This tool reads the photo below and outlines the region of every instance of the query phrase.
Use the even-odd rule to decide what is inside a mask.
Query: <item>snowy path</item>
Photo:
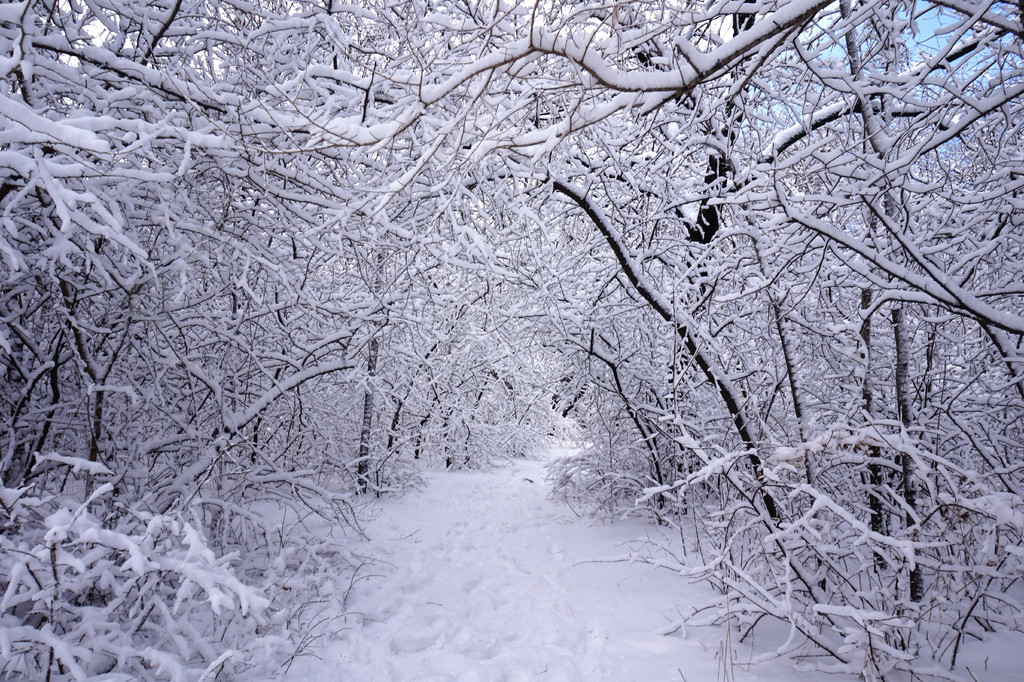
[[[719,645],[707,631],[698,640],[662,634],[708,594],[675,575],[643,565],[601,560],[626,555],[624,543],[644,533],[645,525],[637,523],[598,525],[576,518],[568,508],[548,500],[543,462],[518,462],[506,469],[492,472],[439,473],[432,476],[424,490],[384,504],[380,516],[367,526],[372,539],[364,553],[385,560],[370,570],[375,576],[360,583],[349,604],[351,629],[324,650],[322,663],[308,660],[292,671],[309,680],[456,680],[460,681],[539,680],[685,680],[691,682],[723,679]],[[727,679],[770,679],[729,666]]]

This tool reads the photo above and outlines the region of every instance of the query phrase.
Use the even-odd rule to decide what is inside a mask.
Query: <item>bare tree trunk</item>
[[[864,376],[862,386],[862,406],[866,419],[871,420],[873,409],[872,352],[870,307],[871,307],[872,295],[870,288],[865,287],[861,293],[861,308],[862,319],[860,333],[864,356]],[[881,496],[882,478],[882,469],[879,462],[880,452],[878,446],[869,446],[868,451],[868,488],[870,516],[870,527],[873,532],[884,534],[886,530]],[[876,561],[880,562],[882,558],[876,554]]]
[[[771,304],[775,327],[779,337],[793,408],[794,415],[797,421],[798,435],[800,442],[805,442],[807,438],[806,417],[800,397],[798,385],[797,373],[788,336],[782,320],[782,313],[777,302],[772,297]],[[810,452],[808,451],[805,462],[806,482],[814,486],[815,474],[815,466]]]
[[[365,493],[368,488],[368,468],[370,452],[370,442],[373,418],[374,404],[374,393],[372,381],[375,376],[379,347],[379,340],[375,336],[370,342],[368,347],[367,378],[368,382],[364,394],[363,415],[357,463],[357,479],[360,492]]]
[[[894,330],[896,358],[895,383],[898,413],[905,436],[912,422],[912,408],[909,390],[909,366],[908,351],[909,341],[902,306],[892,308],[891,317]],[[916,508],[916,483],[913,459],[904,451],[899,457],[899,462],[902,472],[902,494],[908,510],[906,516],[906,526],[909,530],[915,524],[914,515]],[[911,601],[920,602],[924,595],[923,580],[920,565],[915,563],[909,574],[909,586]]]

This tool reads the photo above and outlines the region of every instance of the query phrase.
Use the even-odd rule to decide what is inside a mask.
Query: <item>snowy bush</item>
[[[228,675],[257,676],[276,675],[286,660],[308,652],[310,645],[331,629],[331,621],[342,613],[345,588],[351,583],[352,564],[333,539],[315,539],[291,522],[282,527],[281,544],[271,540],[249,552],[218,555],[186,511],[155,515],[120,505],[114,480],[104,466],[73,458],[52,455],[39,461],[86,470],[99,486],[86,498],[42,493],[34,483],[18,489],[0,487],[0,508],[4,513],[0,533],[0,673],[7,677],[33,679],[83,679],[104,675],[111,679],[201,680]]]
[[[615,517],[631,514],[644,509],[636,507],[637,490],[650,485],[651,481],[642,475],[646,471],[645,453],[629,447],[613,450],[592,445],[579,451],[551,460],[548,469],[549,480],[552,484],[553,496],[569,505],[577,514],[592,514]]]
[[[657,561],[690,576],[707,580],[719,588],[722,597],[692,619],[693,624],[731,624],[747,637],[766,619],[787,624],[791,636],[771,655],[812,656],[821,650],[868,679],[882,679],[894,670],[927,670],[916,660],[933,659],[952,670],[965,643],[1001,629],[1024,630],[1020,584],[1024,574],[1024,504],[1016,495],[984,490],[984,475],[949,457],[939,458],[896,436],[881,437],[878,430],[841,427],[797,448],[784,448],[766,462],[774,496],[780,503],[778,518],[771,518],[747,497],[727,494],[719,511],[708,510],[690,520],[690,543],[700,542],[697,561],[674,563],[659,554]],[[884,527],[872,517],[857,490],[870,478],[869,468],[877,457],[891,456],[894,448],[900,456],[914,457],[917,471],[930,485],[917,497],[911,525],[896,521],[909,510],[895,484],[888,488],[882,508],[895,510]],[[718,459],[687,481],[646,490],[647,495],[676,499],[699,480],[716,479],[736,491],[725,462]],[[813,485],[808,483],[805,467],[813,458]]]
[[[0,607],[0,656],[3,673],[39,679],[80,679],[110,673],[126,678],[200,679],[213,677],[223,671],[238,671],[253,663],[252,653],[263,645],[260,634],[269,632],[268,600],[261,590],[244,582],[233,566],[238,556],[217,556],[209,547],[202,531],[181,514],[142,514],[117,507],[114,482],[104,482],[86,499],[41,494],[31,485],[20,489],[2,488],[3,507],[7,517],[0,540],[0,583],[4,594]],[[111,474],[92,464],[92,472],[109,479]]]

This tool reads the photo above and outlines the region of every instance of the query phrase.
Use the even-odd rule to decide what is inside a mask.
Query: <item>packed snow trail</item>
[[[348,601],[347,629],[321,652],[322,662],[303,660],[292,670],[304,679],[485,682],[528,680],[579,681],[775,679],[786,678],[750,674],[738,669],[712,631],[695,640],[684,637],[685,627],[669,634],[680,620],[711,594],[669,571],[617,560],[629,553],[626,543],[642,535],[648,527],[640,522],[600,525],[576,517],[568,507],[549,500],[543,461],[519,461],[502,470],[487,472],[444,472],[431,475],[424,490],[384,503],[380,515],[366,526],[371,539],[363,553],[376,559]]]

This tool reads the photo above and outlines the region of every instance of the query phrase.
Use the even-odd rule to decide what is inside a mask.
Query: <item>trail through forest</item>
[[[171,679],[530,680],[821,680],[998,682],[1024,679],[1024,17],[1022,0],[462,1],[0,0],[0,680]],[[588,444],[562,479],[577,505],[632,521],[598,522],[548,499],[542,460],[481,474],[492,462],[548,447],[551,432]],[[667,569],[629,560],[644,535],[677,541],[656,515],[701,539]],[[440,471],[452,459],[470,472]]]
[[[308,680],[687,680],[779,680],[792,678],[792,669],[775,663],[748,668],[739,658],[741,648],[723,645],[724,630],[688,630],[679,622],[712,593],[670,572],[627,560],[634,541],[659,530],[637,520],[603,524],[577,517],[570,508],[550,499],[544,461],[519,461],[494,471],[431,474],[423,490],[386,503],[366,529],[372,540],[365,552],[378,560],[353,592],[347,629],[323,654],[323,661],[303,660],[295,671]]]

